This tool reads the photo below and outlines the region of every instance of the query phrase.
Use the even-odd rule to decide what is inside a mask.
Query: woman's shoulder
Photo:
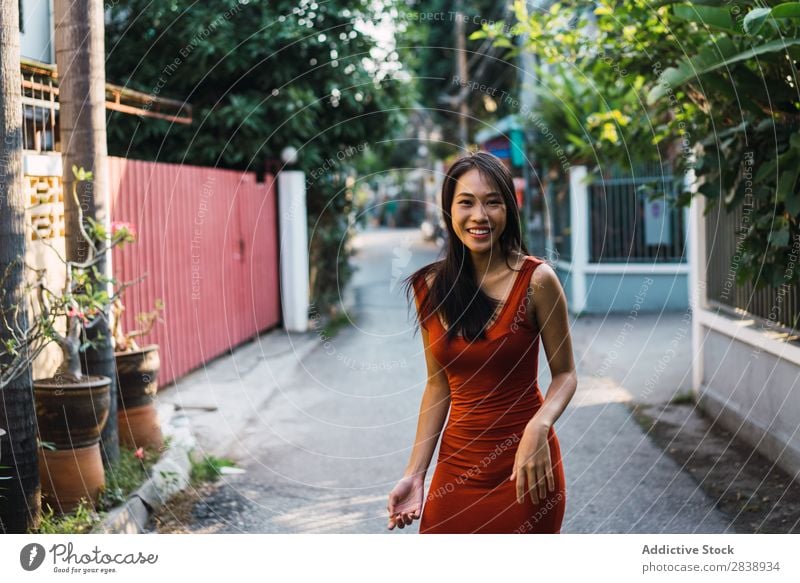
[[[551,289],[560,287],[560,281],[556,272],[552,264],[547,260],[543,258],[534,256],[529,257],[534,269],[529,284],[531,290],[537,289],[540,290],[544,288]]]

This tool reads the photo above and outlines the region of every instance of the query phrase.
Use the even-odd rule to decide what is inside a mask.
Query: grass
[[[120,446],[120,458],[105,472],[105,484],[97,504],[101,510],[109,510],[124,503],[130,493],[136,490],[140,485],[146,481],[150,474],[150,470],[160,457],[160,452],[150,448],[144,448],[144,457],[140,459],[136,455],[136,450]],[[166,438],[164,447],[167,448],[169,438]]]
[[[43,509],[39,528],[35,531],[31,531],[31,534],[82,534],[89,533],[95,525],[99,523],[102,519],[103,515],[92,508],[92,507],[85,498],[81,500],[79,507],[73,513],[65,515],[57,515],[51,506],[47,504],[45,509]]]
[[[220,469],[224,467],[235,467],[235,462],[227,458],[219,458],[209,454],[207,454],[199,458],[191,456],[191,482],[194,487],[204,482],[215,482],[221,475]]]
[[[191,487],[178,492],[171,496],[162,509],[151,517],[151,523],[157,533],[192,533],[191,526],[193,520],[193,510],[198,502],[210,494],[213,488],[212,484],[220,478],[222,467],[235,467],[235,462],[226,458],[220,458],[207,454],[202,456],[192,453],[190,457],[191,467]]]
[[[677,405],[682,405],[695,404],[695,399],[693,394],[690,390],[686,392],[677,394],[671,399],[670,404]]]
[[[315,322],[315,329],[321,338],[326,339],[330,339],[336,336],[340,329],[353,324],[353,317],[340,309],[339,306],[333,306]]]

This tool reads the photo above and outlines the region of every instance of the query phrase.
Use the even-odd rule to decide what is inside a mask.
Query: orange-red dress
[[[527,257],[518,273],[510,294],[499,315],[486,331],[486,339],[469,342],[459,335],[448,346],[444,328],[437,314],[423,315],[422,324],[428,332],[430,348],[435,359],[445,370],[451,390],[451,403],[448,421],[442,433],[439,455],[420,521],[420,533],[560,533],[566,502],[565,481],[558,439],[551,426],[548,437],[556,488],[535,505],[527,491],[522,505],[516,501],[516,480],[510,481],[517,448],[526,425],[543,402],[537,379],[539,343],[539,332],[526,318],[529,284],[533,272],[543,261],[533,256]],[[414,282],[418,308],[428,288],[422,277]]]

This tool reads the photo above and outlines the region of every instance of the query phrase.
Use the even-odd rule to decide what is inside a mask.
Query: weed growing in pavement
[[[213,482],[217,480],[221,474],[221,468],[226,467],[235,467],[235,462],[227,458],[218,458],[210,454],[206,454],[200,459],[191,456],[191,482],[193,486],[197,486],[203,482]]]

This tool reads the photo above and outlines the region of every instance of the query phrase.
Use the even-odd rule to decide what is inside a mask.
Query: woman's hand
[[[516,453],[514,468],[509,480],[516,480],[517,503],[523,504],[525,492],[529,490],[533,503],[538,504],[540,497],[543,501],[547,495],[547,490],[555,490],[555,482],[552,467],[549,445],[547,438],[549,430],[547,425],[532,420],[526,427]],[[526,480],[528,485],[526,489]]]
[[[388,529],[392,530],[396,526],[401,529],[412,523],[414,519],[419,519],[422,508],[424,489],[424,477],[420,475],[411,475],[401,479],[389,494],[389,500],[387,508],[389,515]]]

